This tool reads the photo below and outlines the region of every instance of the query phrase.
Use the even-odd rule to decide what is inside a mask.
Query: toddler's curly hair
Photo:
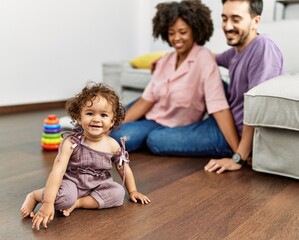
[[[114,123],[113,128],[119,126],[125,117],[125,108],[120,102],[118,94],[111,88],[107,85],[103,83],[88,82],[81,92],[66,101],[66,109],[70,117],[74,120],[79,119],[82,109],[88,102],[92,102],[95,98],[99,96],[105,98],[107,102],[111,104],[113,113]]]
[[[153,24],[153,37],[158,39],[160,35],[162,40],[167,42],[171,47],[168,37],[168,30],[175,22],[179,17],[181,18],[191,27],[194,40],[197,44],[202,46],[209,40],[213,33],[213,22],[211,18],[211,13],[210,9],[199,0],[186,0],[179,2],[169,2],[161,3],[156,6],[157,10],[156,14],[152,20]]]

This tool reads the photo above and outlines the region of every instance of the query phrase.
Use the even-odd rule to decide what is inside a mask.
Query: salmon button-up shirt
[[[177,69],[175,68],[177,56],[177,52],[172,52],[167,54],[158,61],[156,67],[155,71],[151,80],[143,92],[142,98],[146,100],[154,103],[154,105],[146,115],[146,119],[153,120],[164,126],[171,127],[183,126],[191,124],[201,120],[207,110],[210,114],[229,108],[224,92],[223,85],[217,65],[211,53],[207,48],[194,44],[186,59],[181,64]]]

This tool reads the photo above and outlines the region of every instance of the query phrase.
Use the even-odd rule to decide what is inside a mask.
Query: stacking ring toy
[[[44,119],[43,131],[43,135],[41,139],[41,146],[43,150],[56,150],[58,149],[61,142],[62,142],[61,131],[61,126],[59,123],[59,119],[53,114],[49,115],[48,116],[48,117]]]

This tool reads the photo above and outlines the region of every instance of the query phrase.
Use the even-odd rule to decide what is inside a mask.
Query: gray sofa
[[[140,96],[151,78],[150,69],[138,69],[132,68],[128,61],[122,62],[107,62],[102,65],[103,71],[103,81],[116,90],[121,98],[122,102],[126,104],[134,100]]]
[[[255,127],[254,143],[253,148],[253,169],[258,171],[276,174],[295,178],[299,179],[299,149],[296,145],[299,140],[299,73],[299,65],[297,59],[299,55],[298,41],[299,37],[299,20],[286,20],[264,23],[259,28],[259,33],[265,33],[271,37],[278,45],[282,51],[284,56],[286,74],[277,78],[272,79],[252,89],[245,95],[244,114],[244,122]],[[141,95],[144,88],[147,84],[151,77],[149,70],[134,69],[126,62],[121,62],[117,63],[107,63],[103,64],[103,80],[116,89],[122,97],[124,103],[127,103]],[[216,29],[211,40],[205,45],[214,52],[221,52],[228,48],[224,35],[221,29]],[[226,70],[220,69],[221,73],[223,79],[229,82],[228,75]]]
[[[257,171],[276,174],[299,179],[299,150],[298,146],[299,140],[299,73],[292,75],[283,75],[272,79],[263,83],[258,86],[251,89],[245,94],[244,115],[244,123],[255,127],[253,147],[253,169]]]

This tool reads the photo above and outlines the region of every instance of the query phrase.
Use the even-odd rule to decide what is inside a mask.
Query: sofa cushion
[[[282,75],[265,82],[251,89],[245,94],[244,111],[244,123],[253,126],[259,126],[279,128],[294,130],[299,131],[299,73],[294,75]]]
[[[146,69],[150,69],[152,62],[153,62],[165,55],[165,53],[168,51],[159,51],[157,52],[153,52],[146,54],[138,56],[134,58],[130,61],[131,66],[135,68]]]
[[[128,64],[124,64],[122,70],[120,78],[120,82],[122,86],[122,88],[130,88],[139,89],[143,90],[147,85],[151,78],[150,70],[148,69],[140,69],[132,68],[130,64],[126,63]]]

